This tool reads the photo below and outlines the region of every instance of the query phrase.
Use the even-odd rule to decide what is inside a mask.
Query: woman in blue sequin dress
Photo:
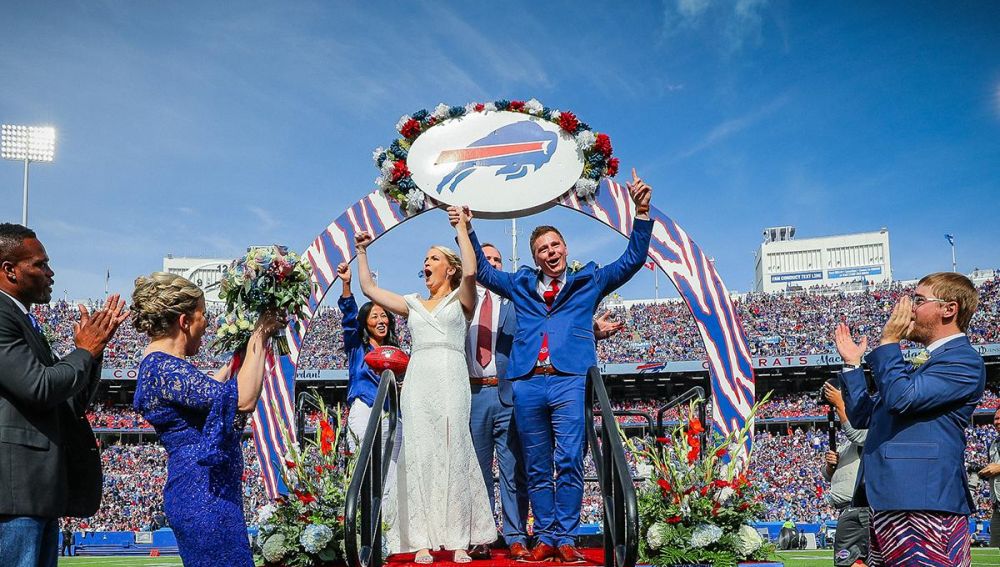
[[[177,275],[158,272],[137,279],[131,307],[134,327],[150,336],[151,341],[140,364],[133,406],[153,426],[168,454],[168,476],[164,491],[164,511],[176,537],[181,558],[186,567],[233,566],[253,566],[247,532],[242,497],[243,464],[241,442],[247,414],[254,410],[261,391],[268,338],[281,324],[274,316],[262,316],[248,346],[237,375],[232,377],[228,366],[213,375],[204,374],[184,358],[199,352],[206,326],[204,294],[196,285]]]

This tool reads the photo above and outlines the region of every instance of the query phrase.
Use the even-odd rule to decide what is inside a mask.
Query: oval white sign
[[[407,165],[416,184],[427,196],[449,205],[467,205],[480,216],[507,217],[533,213],[548,207],[575,184],[584,169],[583,153],[578,149],[573,137],[563,131],[558,125],[541,118],[514,112],[499,111],[470,114],[432,127],[417,138],[408,152]]]

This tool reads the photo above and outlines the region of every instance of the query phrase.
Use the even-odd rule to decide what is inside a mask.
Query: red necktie
[[[559,279],[553,279],[550,285],[550,288],[543,293],[543,298],[546,304],[547,309],[551,309],[554,300],[559,290]],[[538,357],[538,362],[543,364],[548,362],[549,357],[548,340],[548,336],[546,332],[543,337],[543,342]]]
[[[480,314],[477,333],[477,342],[476,359],[481,368],[486,368],[492,359],[492,301],[490,292],[486,290],[484,298],[480,307]]]

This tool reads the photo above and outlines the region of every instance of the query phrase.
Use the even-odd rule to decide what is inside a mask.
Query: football
[[[397,377],[401,377],[405,372],[409,359],[408,354],[399,348],[392,346],[381,346],[374,349],[364,356],[364,361],[375,373],[380,373],[386,369],[393,371]]]

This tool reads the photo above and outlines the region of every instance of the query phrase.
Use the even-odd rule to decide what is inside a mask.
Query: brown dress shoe
[[[543,562],[552,561],[560,558],[559,552],[555,547],[542,543],[538,543],[530,553],[528,557],[522,561],[531,562]]]
[[[489,544],[480,544],[472,547],[468,552],[469,556],[473,559],[478,560],[487,560],[492,558],[492,555]]]
[[[567,563],[578,563],[585,562],[586,560],[585,556],[576,549],[574,545],[566,544],[558,547],[559,556],[562,562]]]
[[[524,544],[517,542],[511,544],[509,548],[509,559],[515,561],[523,561],[530,558],[531,554]]]

